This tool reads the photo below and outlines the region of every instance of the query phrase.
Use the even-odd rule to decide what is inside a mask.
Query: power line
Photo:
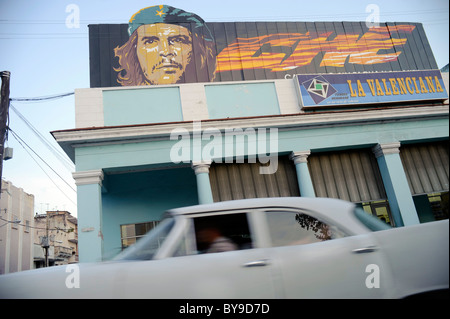
[[[77,191],[55,171],[39,154],[35,151],[21,138],[9,127],[8,126],[8,131],[10,131],[19,143],[23,146],[23,144],[31,150],[41,161],[45,164],[65,183],[75,192]]]
[[[63,20],[20,20],[0,19],[0,24],[6,24],[35,25],[43,25],[48,24],[52,25],[54,24],[65,25],[67,21]],[[111,23],[120,24],[128,24],[128,21],[124,20],[85,20],[81,19],[80,21],[79,19],[80,25],[85,24],[100,23],[104,23],[113,24]]]
[[[0,40],[65,40],[88,39],[88,33],[78,33],[56,34],[54,33],[41,34],[25,33],[18,34],[8,33],[0,34]],[[306,22],[310,21],[319,22],[333,21],[338,20],[330,16],[328,17],[325,16],[321,17],[319,16],[314,19],[308,19],[293,17],[269,17],[266,19],[256,19],[248,17],[241,17],[238,21],[234,18],[233,20],[228,19],[217,19],[210,21],[211,23],[216,22],[223,22],[225,23],[232,22]],[[432,19],[419,21],[415,21],[422,24],[426,27],[444,25],[448,25],[448,18],[443,18],[441,19]],[[342,21],[357,21],[362,22],[363,18],[359,19],[338,19]],[[389,22],[389,20],[397,20],[392,18],[388,19],[386,18],[379,23]],[[100,36],[100,38],[109,38],[109,36]]]
[[[57,159],[71,171],[75,169],[73,164],[67,156],[58,149],[51,144],[29,121],[11,104],[10,103],[10,107],[18,116],[30,129],[49,150],[54,154]]]
[[[58,99],[69,96],[74,95],[74,92],[69,92],[67,93],[59,94],[47,96],[35,97],[30,97],[32,98],[26,97],[14,98],[10,98],[10,101],[30,102],[38,102],[52,100]]]
[[[40,164],[37,160],[30,152],[31,151],[33,153],[48,167],[67,185],[76,193],[76,190],[59,174],[34,150],[16,133],[8,126],[7,131],[11,133],[28,154],[35,162],[44,173],[59,190],[66,197],[74,204],[76,204],[57,184],[52,178]],[[69,170],[74,170],[73,163],[60,153],[60,151],[53,146],[14,106],[10,103],[10,108],[18,115],[31,130],[49,149]],[[9,101],[28,102],[41,102],[45,101],[58,99],[66,97],[74,94],[74,92],[45,96],[36,97],[16,98],[10,98]]]
[[[262,16],[232,17],[228,18],[224,17],[209,17],[203,16],[206,22],[223,22],[228,21],[231,19],[234,21],[242,19],[250,21],[263,21],[261,20],[272,21],[277,20],[281,21],[294,19],[300,21],[299,19],[304,19],[310,21],[313,19],[328,19],[330,18],[335,19],[356,18],[360,19],[366,17],[368,13],[364,11],[356,13],[344,13],[322,14],[311,14],[287,16],[276,16],[278,15]],[[405,17],[418,14],[422,17],[425,15],[436,14],[444,14],[448,12],[448,8],[435,8],[431,9],[425,10],[420,9],[416,10],[386,11],[384,10],[380,12],[381,17],[400,16],[405,16]],[[64,25],[67,23],[63,20],[29,20],[7,19],[1,19],[0,24],[23,25]],[[127,24],[127,21],[121,20],[110,20],[107,19],[103,20],[80,20],[80,25],[99,24]],[[80,35],[80,33],[48,33],[50,34],[71,35],[71,34]]]
[[[47,230],[47,228],[34,226],[23,224],[19,223],[15,221],[10,221],[1,217],[0,216],[0,220],[2,220],[6,222],[5,224],[1,225],[0,226],[1,227],[2,227],[8,224],[14,224],[25,227],[35,229]],[[48,228],[49,231],[58,231],[69,232],[72,228],[65,229],[57,227],[53,228]],[[48,219],[48,216],[47,217]]]
[[[76,205],[76,203],[63,191],[43,168],[38,162],[31,154],[28,150],[29,149],[30,150],[45,164],[66,184],[76,193],[76,190],[65,180],[43,159],[22,139],[10,128],[7,129],[9,130],[16,139],[18,142],[25,150],[35,162],[47,176],[53,183],[72,203]]]
[[[277,19],[297,19],[326,18],[334,18],[357,17],[368,16],[364,10],[359,13],[344,13],[322,14],[313,14],[289,16],[257,16],[233,18],[230,19],[253,19],[255,20],[268,19],[272,20]],[[379,13],[383,16],[390,16],[397,15],[406,16],[416,14],[420,14],[421,16],[429,14],[439,14],[448,12],[448,8],[432,8],[434,9],[422,10],[424,9],[412,10],[390,11],[383,10]],[[63,20],[30,20],[8,19],[1,19],[0,24],[9,24],[32,25],[43,25],[48,24],[53,25],[55,24],[64,25],[67,23]],[[80,24],[94,24],[104,23],[127,24],[127,20],[111,20],[107,19],[101,20],[86,20],[80,19]],[[206,22],[211,21],[217,21],[227,19],[231,18],[218,17],[209,17],[203,16]]]

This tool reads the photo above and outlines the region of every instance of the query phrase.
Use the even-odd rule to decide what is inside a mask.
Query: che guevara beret
[[[155,6],[147,7],[140,10],[133,15],[129,21],[128,34],[131,35],[139,26],[149,24],[164,23],[171,24],[190,23],[194,29],[193,31],[199,34],[203,35],[204,39],[208,41],[213,41],[213,37],[209,29],[202,18],[195,14],[167,5],[157,5]]]

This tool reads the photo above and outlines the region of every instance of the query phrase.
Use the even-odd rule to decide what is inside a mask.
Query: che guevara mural
[[[127,31],[130,37],[125,44],[114,49],[115,54],[118,58],[119,66],[116,70],[118,71],[118,82],[122,85],[139,85],[170,84],[182,82],[186,82],[186,75],[199,73],[198,81],[211,81],[214,77],[216,65],[216,54],[213,36],[203,20],[198,15],[169,6],[160,5],[146,8],[139,11],[131,17]],[[196,55],[200,59],[195,59]]]
[[[131,17],[128,24],[102,24],[89,26],[91,87],[134,86],[202,82],[288,78],[296,74],[321,73],[342,73],[438,69],[421,24],[404,22],[398,23],[382,23],[377,27],[368,28],[364,22],[219,22],[207,23],[196,14],[166,5],[158,5],[141,9]]]

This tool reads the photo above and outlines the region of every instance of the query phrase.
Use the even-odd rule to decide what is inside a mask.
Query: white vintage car
[[[449,220],[393,229],[350,203],[332,199],[284,198],[270,198],[233,201],[170,210],[158,226],[112,261],[93,264],[81,264],[40,269],[0,276],[0,298],[234,298],[403,298],[408,296],[441,293],[448,297],[449,279]]]

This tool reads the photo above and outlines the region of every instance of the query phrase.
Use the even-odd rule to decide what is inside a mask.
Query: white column
[[[212,194],[210,181],[209,176],[209,169],[211,162],[205,162],[193,162],[192,167],[194,170],[196,176],[197,184],[198,198],[199,204],[213,203],[213,198]]]
[[[297,179],[300,191],[300,195],[303,197],[316,197],[312,181],[307,163],[307,159],[311,152],[309,151],[301,151],[299,152],[292,152],[289,158],[294,161],[296,169],[297,175]]]

